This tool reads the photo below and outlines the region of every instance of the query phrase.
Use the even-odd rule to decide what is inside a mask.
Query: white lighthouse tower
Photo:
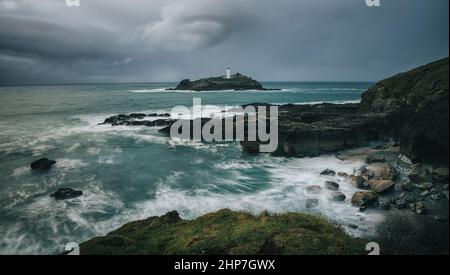
[[[226,79],[231,79],[231,68],[229,67],[227,67],[226,72]]]

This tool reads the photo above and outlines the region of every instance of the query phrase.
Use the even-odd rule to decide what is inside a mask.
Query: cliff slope
[[[449,59],[446,58],[392,77],[379,82],[362,95],[361,110],[376,112],[388,112],[393,114],[392,125],[396,127],[399,135],[402,153],[414,160],[427,160],[448,162],[449,152],[449,85],[448,81],[449,73]]]

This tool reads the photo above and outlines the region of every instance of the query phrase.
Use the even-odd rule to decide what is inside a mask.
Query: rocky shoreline
[[[331,153],[344,160],[356,159],[365,161],[365,165],[351,175],[344,174],[340,171],[323,170],[322,175],[329,178],[325,184],[331,201],[346,201],[345,194],[339,193],[339,184],[351,184],[360,189],[351,197],[351,204],[363,211],[384,211],[388,221],[379,229],[380,235],[378,241],[392,253],[411,254],[448,254],[448,201],[449,197],[448,140],[449,133],[448,92],[448,58],[447,58],[379,82],[364,93],[360,104],[350,104],[284,105],[279,107],[279,145],[273,155],[291,157],[308,157]],[[121,115],[106,119],[104,124],[119,125],[163,126],[160,132],[167,134],[175,121],[167,117],[158,122],[142,120],[148,115],[142,114]],[[141,239],[128,236],[128,231],[121,228],[117,231],[127,233],[116,238],[116,231],[102,239],[94,239],[85,244],[89,252],[103,251],[101,246],[108,246],[113,242],[131,244]],[[258,153],[260,142],[249,142],[245,140],[241,142],[243,151],[249,153]],[[155,247],[147,247],[155,253],[176,253],[191,252],[184,243],[179,243],[178,249],[154,251]],[[124,229],[144,230],[141,226],[148,222],[142,221],[125,225]],[[311,185],[307,187],[308,192],[323,192],[320,186]],[[318,201],[308,200],[305,206],[313,208],[318,206]],[[408,239],[402,238],[399,233],[413,234],[417,237]],[[288,251],[293,254],[311,253],[315,251]],[[208,122],[210,118],[201,119],[202,124]],[[198,238],[206,238],[200,230]],[[175,236],[171,236],[167,242],[171,242]],[[438,239],[447,238],[445,243]],[[432,236],[426,237],[432,231]]]

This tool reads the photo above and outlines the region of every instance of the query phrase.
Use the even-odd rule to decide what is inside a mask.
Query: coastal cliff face
[[[191,221],[182,220],[176,212],[172,212],[160,217],[153,217],[143,220],[129,223],[103,237],[94,238],[80,245],[81,255],[152,255],[156,254],[171,255],[216,255],[278,255],[317,254],[321,255],[364,254],[367,242],[359,239],[352,239],[344,233],[336,226],[320,218],[307,215],[294,213],[272,216],[266,213],[256,216],[250,214],[228,210],[222,210],[215,213],[211,213]]]
[[[427,160],[448,162],[449,142],[449,85],[448,81],[449,69],[449,59],[446,58],[381,81],[372,87],[362,96],[361,109],[366,111],[390,113],[394,119],[392,123],[398,132],[402,153],[414,160]]]
[[[366,146],[372,143],[392,141],[399,142],[402,153],[414,161],[428,161],[448,164],[449,117],[448,58],[446,58],[399,75],[380,81],[363,94],[361,103],[344,105],[322,104],[307,106],[286,105],[280,106],[279,125],[279,146],[274,155],[305,157],[335,152],[342,149]],[[258,144],[243,142],[243,150],[252,153],[257,153]]]
[[[238,73],[234,75],[229,79],[222,77],[213,77],[201,79],[195,81],[191,81],[188,79],[182,80],[179,84],[174,90],[182,90],[203,91],[226,90],[265,90],[261,83],[247,76]]]

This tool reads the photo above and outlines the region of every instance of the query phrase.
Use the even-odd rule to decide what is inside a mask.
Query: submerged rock
[[[335,176],[336,174],[336,172],[332,170],[328,169],[325,170],[320,173],[320,175]]]
[[[48,158],[43,158],[31,163],[31,169],[36,170],[45,170],[50,169],[55,163],[56,165],[56,161],[47,159]]]
[[[331,181],[326,181],[325,183],[325,187],[330,190],[335,191],[337,191],[339,189],[340,185],[338,183]]]
[[[63,200],[76,198],[82,196],[83,192],[78,190],[74,190],[69,188],[60,188],[55,192],[50,195],[50,196],[55,198],[57,200]]]
[[[330,194],[328,198],[329,198],[330,201],[341,202],[346,200],[346,195],[344,193],[340,192],[334,192]]]
[[[343,172],[338,172],[337,174],[339,177],[346,178],[349,176],[347,173]]]
[[[317,185],[312,185],[314,186],[310,186],[306,187],[306,189],[307,193],[316,195],[317,194],[321,193],[322,192],[322,188],[321,187]]]
[[[319,204],[319,200],[317,199],[307,199],[305,205],[305,207],[309,209],[313,208],[317,208]]]
[[[160,114],[154,113],[152,114],[135,113],[127,115],[123,114],[113,116],[106,118],[104,122],[99,125],[109,124],[113,126],[137,126],[156,127],[167,126],[172,124],[175,120],[170,119],[170,114]],[[154,120],[144,120],[146,117],[159,118]]]

